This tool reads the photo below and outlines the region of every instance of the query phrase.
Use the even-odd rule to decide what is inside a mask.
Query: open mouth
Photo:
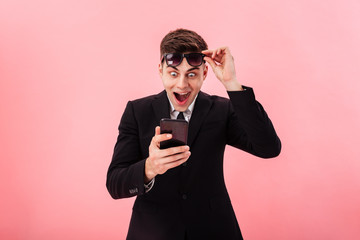
[[[189,97],[191,92],[183,93],[178,93],[174,92],[174,94],[179,103],[185,103],[186,101]]]

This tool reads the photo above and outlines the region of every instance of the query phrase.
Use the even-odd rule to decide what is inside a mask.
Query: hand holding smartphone
[[[169,119],[165,118],[160,120],[160,132],[161,134],[165,133],[169,133],[172,134],[172,138],[168,140],[160,142],[160,149],[164,149],[172,147],[187,145],[188,126],[188,122],[184,120],[180,119]]]

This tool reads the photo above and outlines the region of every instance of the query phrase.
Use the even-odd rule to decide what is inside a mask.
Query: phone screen
[[[160,142],[160,149],[164,149],[172,147],[185,145],[187,144],[188,126],[188,122],[184,120],[178,119],[169,119],[165,118],[160,120],[160,130],[161,134],[166,133],[171,133],[173,138],[162,142]]]

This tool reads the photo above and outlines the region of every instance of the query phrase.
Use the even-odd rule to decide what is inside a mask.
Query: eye
[[[170,72],[170,75],[174,77],[178,76],[177,75],[177,73],[175,72]]]
[[[191,77],[195,77],[196,74],[194,73],[190,73],[189,72],[188,77],[193,78]]]

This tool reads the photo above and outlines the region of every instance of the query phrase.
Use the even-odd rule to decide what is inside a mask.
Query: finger
[[[219,54],[220,53],[218,52],[222,50],[219,48],[218,48],[213,51],[213,55],[212,57],[213,59]]]
[[[164,156],[170,156],[185,152],[189,150],[189,146],[184,145],[184,146],[173,147],[165,149],[162,150],[162,154],[164,154]]]
[[[151,139],[150,147],[154,148],[158,148],[159,150],[160,146],[160,142],[171,139],[172,138],[172,134],[164,133],[165,134],[161,134],[153,136],[152,141]]]
[[[153,142],[157,145],[161,142],[172,138],[172,134],[167,133],[163,133],[165,134],[156,135],[153,137],[152,142]]]
[[[204,60],[209,63],[211,67],[213,70],[214,71],[217,65],[213,59],[209,57],[204,57]]]
[[[213,52],[214,51],[209,49],[207,50],[203,50],[202,53],[209,57],[210,56],[211,56]]]
[[[157,166],[154,168],[158,169],[155,171],[159,174],[163,174],[164,173],[171,168],[173,168],[187,161],[190,155],[190,152],[186,152],[186,153],[170,156],[166,158],[158,159],[155,165]]]
[[[161,159],[161,163],[165,163],[169,161],[165,159],[171,156],[183,153],[189,150],[189,146],[184,145],[184,146],[175,147],[164,149],[159,149],[156,153],[157,158]]]
[[[182,158],[181,158],[176,161],[170,162],[172,163],[167,163],[165,166],[166,169],[170,169],[178,166],[184,163],[188,160],[190,155],[189,156]]]
[[[230,51],[228,47],[227,46],[224,46],[220,47],[216,49],[217,53],[217,54],[221,54],[222,53],[223,54],[230,53]]]
[[[158,126],[156,126],[155,131],[155,135],[160,135],[160,127]]]
[[[187,151],[183,153],[170,156],[167,157],[162,159],[162,163],[164,166],[168,166],[170,163],[170,165],[179,161],[187,160],[190,157],[191,153],[190,151]]]
[[[215,50],[211,50],[211,57],[213,60],[216,56],[217,54],[217,50],[219,49],[213,49]]]
[[[156,152],[157,158],[161,161],[159,162],[163,164],[166,163],[170,161],[168,157],[172,157],[170,156],[181,154],[189,150],[189,147],[187,146],[181,146],[179,147],[174,147],[165,149],[161,149]]]
[[[213,60],[215,58],[217,50],[214,50],[211,57]]]
[[[190,151],[186,150],[185,151],[181,150],[181,152],[177,152],[176,154],[167,154],[165,150],[161,150],[157,151],[156,155],[157,159],[157,163],[160,167],[161,165],[163,166],[169,163],[175,162],[183,158],[187,158],[191,155]]]
[[[151,144],[152,142],[155,146],[159,147],[159,143],[162,141],[164,141],[172,138],[172,135],[170,134],[161,134],[160,129],[159,125],[158,127],[157,125],[155,128],[155,136],[153,138]]]
[[[229,51],[229,48],[226,46],[221,46],[223,47],[219,47],[218,49],[225,52]]]
[[[222,48],[225,54],[230,54],[230,51],[229,47],[226,46],[222,47]]]
[[[223,55],[216,55],[213,59],[214,61],[221,64],[223,61],[222,62],[223,58]]]
[[[223,55],[222,52],[222,50],[221,49],[217,49],[215,50],[214,50],[211,56],[211,58],[217,62],[219,62],[220,64]]]
[[[160,134],[160,128],[161,127],[157,126],[155,128],[155,134],[150,143],[149,149],[151,147],[159,147],[156,141],[155,140],[155,136],[161,135]]]
[[[232,57],[229,47],[225,46],[223,47],[221,47],[221,54],[218,54],[222,56],[221,57],[225,56],[225,58],[232,59],[233,59],[233,55]]]

